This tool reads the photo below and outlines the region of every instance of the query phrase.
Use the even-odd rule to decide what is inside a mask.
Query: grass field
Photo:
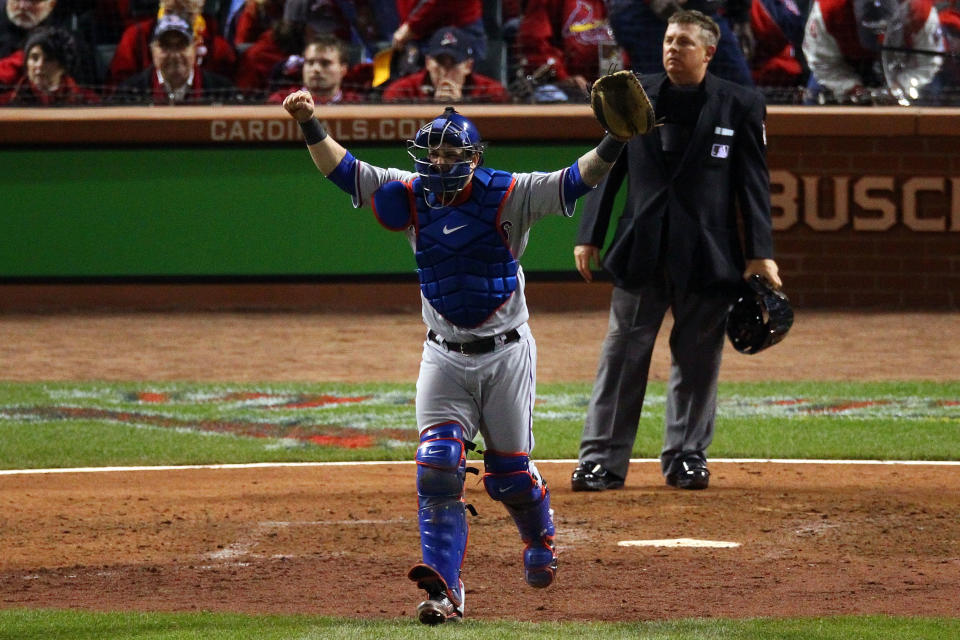
[[[75,383],[39,384],[1,383],[0,392],[0,470],[145,465],[356,460],[411,460],[416,442],[412,385],[300,385],[294,384],[228,385],[177,383]],[[960,638],[960,619],[857,617],[786,620],[682,620],[663,623],[607,624],[526,624],[469,620],[462,625],[429,630],[407,620],[373,621],[311,617],[244,616],[209,613],[205,614],[0,610],[0,639],[95,638],[113,639],[260,638],[570,638],[731,638],[844,638]],[[913,460],[960,460],[960,383],[903,382],[858,384],[746,383],[721,385],[717,438],[710,451],[712,457]],[[589,390],[585,384],[540,385],[535,430],[537,436],[536,459],[575,458]],[[636,457],[657,457],[662,430],[664,385],[651,385],[634,453]]]
[[[960,635],[960,620],[925,618],[843,617],[824,619],[689,620],[622,624],[543,623],[539,624],[508,622],[487,623],[468,619],[461,624],[429,628],[409,620],[403,622],[350,620],[321,617],[250,616],[206,613],[194,614],[107,613],[15,610],[0,612],[0,640],[43,638],[50,640],[95,640],[119,638],[135,640],[363,640],[386,638],[401,640],[421,640],[425,638],[442,638],[452,640],[563,640],[568,639],[641,640],[945,640]]]
[[[413,385],[329,385],[319,384],[229,385],[180,383],[56,384],[0,383],[0,469],[25,468],[357,460],[412,460],[417,439],[413,406]],[[960,383],[913,382],[909,383],[741,383],[721,385],[716,439],[710,450],[711,457],[780,458],[960,460]],[[575,459],[589,392],[587,384],[540,384],[535,419],[535,459]],[[661,443],[665,385],[650,386],[633,454],[637,457],[657,457]]]

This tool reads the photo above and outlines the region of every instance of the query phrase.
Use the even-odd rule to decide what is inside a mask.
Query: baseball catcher
[[[361,161],[333,139],[315,116],[313,98],[303,90],[286,97],[284,107],[300,124],[312,160],[325,177],[351,197],[354,207],[369,206],[383,228],[399,233],[412,249],[417,267],[426,333],[416,393],[416,417],[421,441],[415,456],[421,558],[407,574],[427,595],[417,608],[419,622],[431,625],[463,619],[465,588],[460,576],[468,535],[464,486],[467,450],[479,434],[485,443],[483,486],[492,499],[503,504],[515,523],[523,546],[522,559],[524,580],[533,588],[546,588],[554,581],[558,565],[549,489],[530,457],[534,444],[532,422],[535,394],[536,344],[529,328],[521,259],[532,225],[548,215],[573,216],[575,201],[601,182],[632,134],[607,137],[568,166],[550,173],[515,173],[483,167],[485,145],[475,124],[452,107],[425,124],[407,144],[413,171],[375,166]],[[610,100],[609,114],[631,106],[629,98]],[[631,121],[625,113],[617,122]]]

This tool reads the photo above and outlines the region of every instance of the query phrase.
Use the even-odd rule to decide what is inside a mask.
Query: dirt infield
[[[535,592],[522,584],[519,541],[503,510],[471,479],[466,498],[477,506],[464,568],[468,617],[531,620],[630,620],[690,617],[804,616],[865,613],[956,616],[960,580],[960,494],[948,488],[960,485],[959,466],[714,463],[711,489],[685,493],[664,486],[655,463],[634,464],[625,489],[591,496],[569,491],[570,464],[546,463],[540,467],[553,491],[562,568],[556,585]],[[0,601],[3,607],[64,607],[106,610],[205,610],[384,617],[411,616],[420,594],[403,574],[419,558],[412,463],[354,467],[310,467],[11,475],[0,475]],[[0,320],[0,378],[7,380],[373,380],[414,381],[423,330],[417,318],[408,315],[290,314],[192,314],[4,316]],[[960,380],[960,317],[956,314],[857,314],[802,312],[788,341],[754,358],[727,352],[722,379]],[[539,343],[541,381],[591,380],[606,320],[603,312],[539,313],[531,324]],[[621,540],[691,538],[740,543],[736,548],[692,549],[616,546]],[[663,339],[654,355],[653,377],[664,380],[668,364]]]
[[[0,315],[0,380],[99,380],[292,381],[356,381],[415,382],[425,330],[417,313],[371,314],[333,313],[117,313],[62,315]],[[720,381],[761,380],[960,380],[960,313],[885,313],[865,314],[799,310],[789,337],[776,347],[751,357],[735,353],[727,344]],[[592,381],[607,321],[606,311],[534,312],[531,323],[539,351],[538,379],[543,382]],[[651,378],[665,381],[669,366],[666,338],[671,322],[668,317],[660,334],[651,364]]]

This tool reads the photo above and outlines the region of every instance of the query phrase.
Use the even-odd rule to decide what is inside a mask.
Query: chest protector
[[[415,254],[421,291],[432,307],[448,321],[460,327],[469,328],[479,326],[510,298],[517,286],[518,263],[511,252],[498,226],[498,215],[501,204],[512,184],[512,173],[478,168],[473,176],[470,194],[466,201],[456,205],[434,209],[427,206],[423,187],[418,177],[412,184],[416,203],[417,235]]]

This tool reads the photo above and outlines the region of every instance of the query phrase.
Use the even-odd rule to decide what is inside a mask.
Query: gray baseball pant
[[[602,347],[598,369],[582,435],[579,459],[600,464],[616,476],[626,477],[641,414],[655,339],[668,309],[672,311],[674,322],[670,337],[671,364],[666,403],[664,442],[660,457],[664,474],[676,455],[694,453],[704,455],[713,438],[718,378],[725,332],[725,324],[730,304],[728,297],[720,292],[679,292],[671,289],[664,280],[630,290],[614,286],[611,301],[608,331]]]

